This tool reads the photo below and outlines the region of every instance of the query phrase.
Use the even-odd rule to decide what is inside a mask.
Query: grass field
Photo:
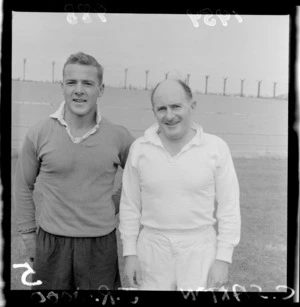
[[[233,261],[230,271],[230,282],[229,289],[234,283],[245,287],[247,291],[257,291],[257,288],[250,288],[254,284],[261,287],[264,292],[275,292],[278,285],[286,285],[287,267],[287,158],[275,159],[270,156],[286,156],[287,152],[288,102],[278,100],[243,98],[196,94],[197,107],[194,117],[195,121],[201,123],[205,131],[219,135],[228,143],[233,156],[240,185],[241,198],[242,230],[241,242],[235,250]],[[62,99],[61,89],[58,84],[12,81],[12,149],[18,148],[29,126],[48,116],[56,109]],[[106,88],[100,102],[101,108],[101,114],[114,122],[125,126],[136,136],[140,136],[145,129],[155,121],[150,106],[150,91],[131,91],[119,88]],[[12,237],[12,264],[20,264],[26,262],[24,248],[16,229],[14,210],[12,206],[12,225],[11,229]],[[28,289],[21,282],[21,276],[25,269],[15,269],[11,268],[11,289]],[[119,257],[123,287],[128,287],[123,277],[123,267],[122,248],[118,232]],[[38,210],[40,196],[37,185],[35,199]],[[262,153],[269,157],[245,158],[249,156],[254,156],[258,153]],[[12,159],[12,178],[13,178],[16,160],[15,155]],[[121,172],[119,172],[116,183],[120,182]]]
[[[236,247],[233,259],[233,263],[230,269],[230,276],[229,291],[234,283],[245,287],[247,291],[257,291],[257,288],[249,287],[254,284],[261,287],[264,292],[276,292],[276,286],[281,285],[286,285],[287,267],[287,160],[283,159],[263,158],[250,159],[242,158],[235,158],[234,161],[240,185],[241,196],[242,234],[240,244]],[[25,269],[16,269],[12,268],[12,264],[21,264],[29,260],[25,257],[24,247],[16,228],[14,210],[12,205],[11,250],[11,290],[29,289],[21,283],[21,276]],[[123,277],[123,266],[122,247],[118,232],[118,247],[121,276],[123,287],[129,287]],[[12,180],[14,175],[16,157],[12,157]],[[38,184],[37,191],[34,198],[38,207],[39,199]],[[121,173],[120,171],[117,177],[116,184],[120,183]]]

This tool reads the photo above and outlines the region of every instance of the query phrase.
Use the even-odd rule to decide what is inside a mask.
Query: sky
[[[223,25],[220,19],[215,15],[217,23],[213,26],[206,25],[203,14],[199,20],[196,28],[188,14],[177,15],[123,14],[105,14],[105,23],[95,14],[89,14],[90,23],[82,21],[83,13],[76,13],[77,23],[72,25],[68,20],[68,13],[39,13],[13,12],[13,21],[12,78],[22,78],[25,70],[25,78],[36,80],[52,80],[53,60],[54,62],[54,80],[61,80],[63,65],[69,55],[78,51],[82,51],[93,55],[104,67],[104,83],[120,86],[124,85],[125,68],[128,68],[127,83],[143,87],[145,83],[145,70],[149,70],[148,79],[149,84],[153,85],[165,78],[166,73],[184,79],[190,74],[190,84],[193,89],[198,89],[203,91],[205,76],[209,75],[210,88],[222,91],[224,83],[223,77],[228,77],[227,86],[228,90],[238,91],[240,86],[240,79],[246,79],[245,86],[257,87],[257,81],[262,80],[265,89],[272,90],[274,82],[278,82],[277,89],[287,88],[288,78],[289,28],[289,16],[258,16],[240,15],[240,21],[233,14],[227,22],[227,26]],[[27,61],[24,67],[24,57]]]

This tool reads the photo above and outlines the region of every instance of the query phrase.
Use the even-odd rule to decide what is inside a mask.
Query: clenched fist
[[[35,256],[36,248],[36,239],[37,235],[35,231],[33,232],[27,233],[23,233],[22,236],[23,241],[25,245],[26,251],[27,256],[29,257],[30,261],[33,261]]]

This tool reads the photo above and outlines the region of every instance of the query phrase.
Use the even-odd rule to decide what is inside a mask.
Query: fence
[[[182,79],[191,87],[194,92],[204,94],[213,94],[227,96],[266,98],[279,99],[287,100],[288,96],[288,83],[274,80],[264,80],[259,78],[255,80],[227,76],[207,75],[199,74],[196,70],[192,73],[172,70],[170,71],[163,71],[159,69],[144,69],[131,66],[123,68],[116,66],[104,66],[104,82],[106,86],[129,89],[143,89],[150,90],[160,81],[167,78],[176,77]],[[31,81],[40,81],[56,83],[61,81],[62,75],[63,63],[59,61],[50,61],[44,63],[45,66],[41,72],[41,61],[33,59],[29,61],[25,57],[22,65],[14,60],[13,64],[14,70],[13,78],[16,80]]]
[[[195,93],[194,97],[198,104],[194,114],[194,120],[202,125],[206,132],[218,135],[227,142],[234,156],[256,156],[260,155],[277,156],[287,156],[288,104],[282,100],[245,98],[226,96],[202,95]],[[63,97],[59,84],[32,82],[12,81],[12,146],[13,152],[17,153],[30,126],[47,117],[56,110]],[[145,130],[155,121],[151,107],[149,91],[132,91],[122,88],[114,88],[106,87],[104,94],[101,98],[101,114],[112,121],[128,128],[135,137],[141,136]]]

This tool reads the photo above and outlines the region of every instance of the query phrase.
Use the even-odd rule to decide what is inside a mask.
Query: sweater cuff
[[[123,241],[123,254],[124,258],[126,256],[133,255],[137,255],[136,241]]]
[[[21,233],[27,233],[36,231],[37,227],[35,220],[32,221],[31,221],[20,223],[18,225],[18,231]]]
[[[218,242],[216,258],[217,260],[221,260],[230,263],[232,263],[232,258],[234,247],[231,246],[231,245],[223,243],[224,242]]]

